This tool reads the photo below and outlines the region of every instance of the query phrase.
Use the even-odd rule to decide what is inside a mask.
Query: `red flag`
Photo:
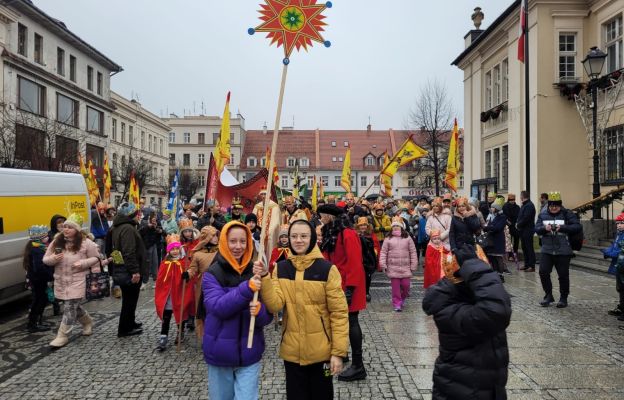
[[[521,7],[520,16],[519,35],[518,40],[517,57],[520,62],[524,63],[525,57],[525,42],[526,20],[526,14],[524,6]]]

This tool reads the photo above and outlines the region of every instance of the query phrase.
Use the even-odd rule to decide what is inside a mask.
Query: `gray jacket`
[[[569,210],[562,207],[559,213],[553,215],[547,209],[540,212],[535,227],[535,231],[542,239],[541,253],[552,255],[573,255],[569,240],[569,236],[578,233],[582,231],[582,227],[576,214]],[[554,230],[550,232],[546,231],[546,225],[560,225],[559,231],[555,232]]]

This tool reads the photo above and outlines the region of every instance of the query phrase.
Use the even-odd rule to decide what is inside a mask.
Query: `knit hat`
[[[218,234],[218,230],[214,227],[209,225],[206,225],[201,229],[200,234],[200,239],[203,240],[210,241],[214,236]]]
[[[48,227],[44,225],[33,225],[28,228],[28,233],[31,240],[40,240],[46,237],[48,232]]]
[[[366,217],[358,217],[356,225],[357,227],[362,226],[368,226],[369,224],[368,218]]]
[[[492,202],[491,208],[493,208],[498,211],[501,211],[503,207],[505,202],[503,197],[497,197],[493,203]]]
[[[619,222],[624,222],[624,212],[622,213],[620,213],[615,219],[616,223]]]
[[[398,226],[402,228],[405,229],[405,224],[404,226],[403,218],[399,217],[400,216],[396,216],[392,218],[392,219],[391,227]]]
[[[65,220],[64,224],[70,226],[75,229],[79,231],[81,231],[83,222],[84,221],[83,217],[79,214],[75,213],[73,213]]]
[[[178,248],[182,246],[180,242],[180,236],[176,234],[171,234],[166,237],[167,246],[165,247],[168,254],[172,249],[177,247]]]
[[[338,207],[345,208],[346,206],[346,202],[344,201],[340,201],[336,204]]]
[[[562,201],[560,192],[556,191],[552,192],[548,192],[548,205],[556,205],[560,206],[562,205]]]
[[[258,224],[258,220],[257,216],[253,213],[252,213],[245,215],[245,224],[252,221]]]
[[[282,224],[279,231],[279,237],[284,236],[288,236],[289,226],[288,224]]]
[[[181,218],[178,222],[178,224],[180,232],[185,231],[183,230],[191,229],[192,231],[193,227],[194,229],[192,220],[187,218]]]
[[[326,204],[318,207],[317,210],[318,213],[329,214],[329,215],[338,216],[344,213],[344,209],[334,204],[329,203],[331,204]]]
[[[170,216],[172,212],[172,211],[168,209],[164,209],[166,210],[163,210],[163,214],[165,215],[169,215]]]
[[[130,202],[124,202],[118,206],[118,214],[125,216],[131,217],[135,215],[138,211],[136,206],[134,203]]]

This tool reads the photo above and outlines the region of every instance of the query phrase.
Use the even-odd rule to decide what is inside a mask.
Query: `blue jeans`
[[[244,367],[220,367],[208,365],[208,392],[210,400],[258,400],[259,378],[261,363],[257,363]]]

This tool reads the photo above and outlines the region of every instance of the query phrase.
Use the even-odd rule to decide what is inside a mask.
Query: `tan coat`
[[[272,277],[268,274],[262,278],[261,297],[269,312],[274,313],[284,310],[282,339],[280,349],[280,357],[284,360],[302,365],[308,365],[329,360],[331,356],[345,357],[347,353],[349,343],[348,338],[348,308],[341,284],[341,277],[337,267],[324,260],[319,249],[316,246],[310,254],[302,256],[293,256],[289,258],[294,268],[286,261],[279,262],[274,270]],[[318,259],[323,260],[313,267],[314,262]],[[311,266],[313,270],[307,271]]]
[[[450,245],[449,240],[449,236],[452,217],[450,210],[444,207],[440,214],[434,214],[432,210],[427,216],[427,220],[425,230],[427,234],[430,238],[432,230],[436,230],[440,231],[440,237],[445,247],[449,248]]]
[[[67,250],[63,251],[64,257],[60,262],[56,263],[53,245],[49,245],[42,261],[47,265],[54,268],[54,293],[56,298],[61,300],[80,299],[85,298],[86,286],[86,277],[92,267],[93,272],[100,272],[99,259],[99,253],[96,243],[84,237],[79,251],[75,253]],[[80,262],[80,267],[73,267],[75,262]]]

